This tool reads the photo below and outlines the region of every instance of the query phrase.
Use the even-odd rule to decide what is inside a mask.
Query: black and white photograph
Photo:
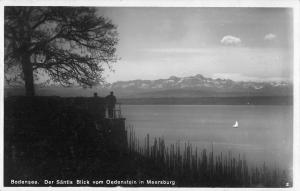
[[[28,0],[28,5],[3,3],[3,60],[2,77],[3,134],[2,187],[97,187],[204,188],[286,188],[293,191],[297,182],[295,178],[296,154],[295,129],[299,134],[299,121],[295,119],[299,93],[296,61],[295,31],[299,2],[293,1],[284,6],[202,6],[171,5],[167,6],[109,4],[66,4],[36,5]]]

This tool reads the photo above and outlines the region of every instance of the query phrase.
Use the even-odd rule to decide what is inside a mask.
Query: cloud
[[[264,40],[270,41],[274,40],[277,36],[275,34],[269,33],[270,34],[266,34],[264,37]]]
[[[220,44],[229,45],[239,45],[241,43],[241,39],[237,37],[229,35],[227,35],[223,37],[220,42],[222,43]]]

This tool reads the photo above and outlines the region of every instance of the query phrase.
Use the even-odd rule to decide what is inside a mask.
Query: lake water
[[[249,163],[260,164],[265,161],[269,164],[288,168],[292,168],[293,120],[293,111],[291,106],[270,106],[220,105],[122,105],[122,113],[126,119],[126,124],[133,126],[136,134],[142,141],[147,133],[152,137],[163,137],[167,144],[188,141],[199,148],[211,149],[212,144],[214,148],[214,152],[226,152],[239,153],[246,156]],[[238,128],[233,128],[234,121],[238,121]]]

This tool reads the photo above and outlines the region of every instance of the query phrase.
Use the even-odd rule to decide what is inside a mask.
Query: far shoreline
[[[185,97],[181,98],[175,97],[148,98],[121,98],[117,100],[123,105],[286,105],[293,106],[293,96],[261,96],[249,97],[245,96],[243,97]]]

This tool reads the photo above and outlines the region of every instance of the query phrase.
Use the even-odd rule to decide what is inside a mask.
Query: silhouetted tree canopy
[[[76,83],[83,86],[91,86],[103,81],[102,75],[104,63],[109,65],[116,61],[116,46],[118,41],[116,27],[110,20],[97,15],[97,11],[95,8],[79,7],[5,7],[5,69],[7,73],[12,68],[20,68],[18,73],[25,83],[26,95],[34,95],[34,84],[33,82],[34,76],[40,73],[46,73],[52,81],[59,83],[66,86]]]

